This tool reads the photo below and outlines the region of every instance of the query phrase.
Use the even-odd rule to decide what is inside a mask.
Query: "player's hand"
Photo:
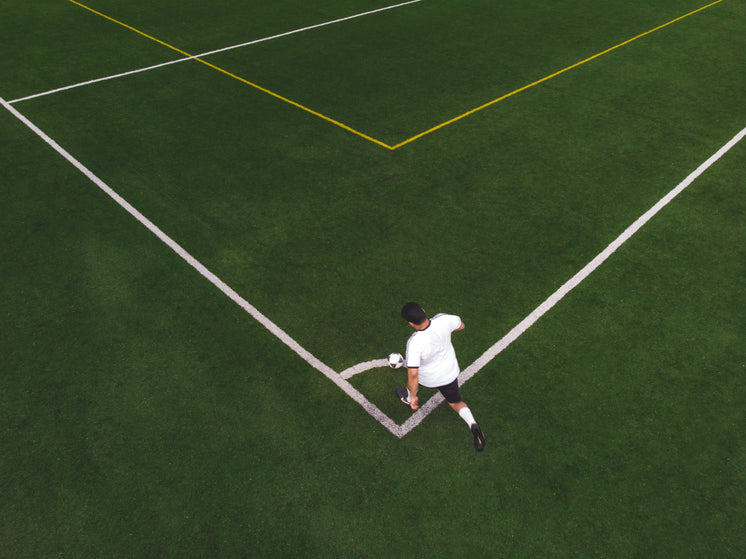
[[[410,396],[410,407],[412,410],[416,410],[419,408],[418,403],[418,396]]]

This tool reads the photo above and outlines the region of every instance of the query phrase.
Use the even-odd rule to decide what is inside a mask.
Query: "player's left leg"
[[[482,451],[485,446],[485,439],[480,427],[476,422],[471,411],[468,406],[461,398],[457,379],[448,385],[439,388],[451,408],[458,413],[461,418],[466,422],[470,429],[474,438],[474,443],[476,451]]]

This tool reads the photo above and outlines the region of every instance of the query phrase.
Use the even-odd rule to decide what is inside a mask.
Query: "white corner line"
[[[389,367],[387,359],[376,359],[373,360],[357,364],[341,372],[340,375],[343,379],[348,379],[357,374],[362,373],[374,368],[380,368]]]
[[[7,101],[11,105],[25,101],[85,86],[132,75],[199,58],[203,58],[211,55],[249,46],[307,31],[347,21],[385,11],[420,2],[423,0],[410,0],[405,2],[376,9],[289,31],[235,45],[209,51],[199,54],[185,57],[154,65],[73,84]]]
[[[273,322],[210,271],[81,163],[1,97],[0,104],[57,152],[178,255],[234,302],[242,308],[305,361],[332,381],[396,437],[403,438],[445,400],[439,392],[434,395],[402,424],[398,425],[350,384],[346,378],[373,368],[388,366],[385,359],[377,359],[355,365],[338,374],[305,349]],[[583,268],[551,295],[507,334],[459,374],[460,385],[469,380],[594,271],[643,226],[746,135],[746,128],[744,128],[639,218]]]
[[[351,398],[360,405],[372,416],[397,437],[403,436],[399,426],[366,398],[345,379],[305,349],[278,326],[226,284],[111,188],[102,180],[28,119],[1,97],[0,104],[90,180],[119,205],[205,278],[250,315],[311,366],[323,374],[338,386]]]

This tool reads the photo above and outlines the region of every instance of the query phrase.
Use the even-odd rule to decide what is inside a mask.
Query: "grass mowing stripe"
[[[104,77],[90,80],[38,93],[8,101],[11,104],[72,89],[139,73],[194,59],[224,52],[272,40],[338,23],[420,2],[423,0],[410,0],[405,2],[324,22],[242,43],[209,51],[196,55],[188,56],[167,62]],[[88,8],[76,2],[72,2],[118,24],[122,25],[150,39],[157,40],[133,28]]]
[[[6,101],[0,97],[0,104],[70,163],[178,255],[186,262],[272,333],[305,361],[332,381],[380,423],[398,437],[403,436],[400,427],[382,412],[346,380],[304,348],[278,326],[242,297],[220,279],[112,189],[97,176]]]
[[[601,56],[713,6],[724,0],[717,0],[694,10],[562,69],[448,120],[394,145],[390,145],[323,114],[245,79],[202,59],[203,57],[259,43],[313,29],[396,8],[420,2],[422,0],[413,0],[353,15],[259,39],[194,55],[188,53],[135,28],[74,0],[68,1],[104,18],[184,55],[184,58],[144,68],[84,82],[12,100],[10,104],[78,87],[142,72],[189,60],[195,60],[211,68],[339,127],[360,137],[387,149],[394,150],[399,148],[502,101],[591,61]]]
[[[154,37],[127,24],[91,8],[75,0],[67,0],[70,2],[105,19],[122,26],[146,38],[156,42],[168,48],[176,51],[186,56],[191,58],[192,55],[176,47]]]
[[[396,149],[434,132],[510,97],[551,79],[582,65],[612,51],[628,44],[642,37],[646,36],[717,4],[724,0],[717,0],[713,2],[674,19],[607,49],[576,63],[504,95],[433,127],[410,138],[392,146],[390,149]]]
[[[547,312],[602,264],[640,229],[712,165],[746,136],[746,128],[744,128],[704,162],[639,218],[592,260],[550,296],[509,332],[469,366],[460,373],[459,380],[461,384],[469,380],[527,330]],[[402,437],[415,427],[445,399],[438,392],[407,420],[401,425]]]
[[[112,22],[122,26],[181,54],[188,58],[185,59],[194,60],[237,80],[261,91],[335,125],[345,130],[387,149],[393,149],[392,147],[381,141],[371,137],[321,113],[269,90],[206,61],[200,58],[199,55],[192,55],[178,48],[152,36],[129,25],[91,8],[75,0],[67,0],[70,2]]]
[[[390,150],[395,148],[379,140],[365,134],[353,128],[314,110],[282,96],[234,74],[228,71],[199,58],[193,59],[213,69],[272,96],[322,119],[354,134],[360,137]]]

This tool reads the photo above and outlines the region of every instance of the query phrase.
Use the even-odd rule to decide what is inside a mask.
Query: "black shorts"
[[[458,379],[454,379],[451,383],[437,388],[442,394],[445,398],[448,403],[453,404],[458,403],[462,401],[460,394],[458,383]]]

